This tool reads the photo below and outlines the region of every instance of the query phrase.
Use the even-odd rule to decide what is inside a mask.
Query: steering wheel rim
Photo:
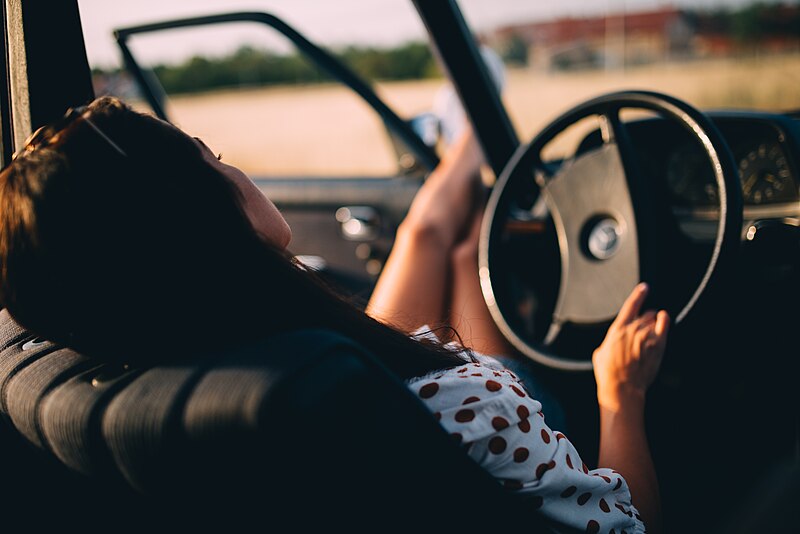
[[[482,224],[479,247],[479,274],[483,295],[492,317],[505,338],[525,356],[546,366],[564,370],[585,371],[593,369],[591,359],[583,360],[562,357],[547,350],[546,345],[525,341],[509,323],[495,296],[494,248],[508,214],[508,207],[521,180],[531,181],[531,171],[535,172],[536,194],[542,194],[550,209],[556,208],[557,195],[546,193],[551,182],[541,178],[539,173],[545,165],[541,157],[541,150],[562,132],[579,121],[592,116],[600,117],[605,147],[615,145],[629,194],[632,182],[637,180],[636,155],[627,134],[627,128],[620,119],[621,109],[645,109],[682,126],[702,148],[705,156],[710,163],[719,193],[718,197],[719,219],[712,253],[700,282],[672,321],[676,325],[682,322],[735,256],[739,244],[742,225],[742,197],[740,181],[732,153],[721,134],[706,115],[679,99],[660,93],[645,91],[624,91],[606,94],[577,105],[554,120],[527,144],[520,146],[506,165],[490,195]],[[565,283],[564,250],[570,250],[576,259],[574,229],[571,237],[553,214],[558,232],[559,249],[562,256],[562,286],[559,290],[558,303],[563,302]],[[631,198],[635,218],[625,217],[624,223],[634,227],[629,242],[643,243],[638,232],[642,220],[654,217],[645,213],[641,206],[636,206]],[[610,167],[617,165],[613,157],[603,156]],[[626,295],[635,284],[630,284],[631,274],[627,271],[628,285]],[[607,267],[604,276],[615,276],[614,272]],[[589,206],[580,216],[584,217],[594,208]],[[559,308],[557,303],[553,316],[552,328]],[[589,227],[587,221],[578,221],[578,226]],[[595,217],[603,215],[603,210],[596,209]],[[638,261],[643,262],[641,251],[637,250]],[[637,195],[637,203],[643,198]]]

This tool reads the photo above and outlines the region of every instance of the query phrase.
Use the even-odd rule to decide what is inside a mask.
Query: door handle
[[[379,214],[377,210],[368,206],[346,206],[338,209],[335,214],[336,220],[340,223],[340,227],[343,237],[348,240],[355,241],[371,241],[379,238],[381,226]]]

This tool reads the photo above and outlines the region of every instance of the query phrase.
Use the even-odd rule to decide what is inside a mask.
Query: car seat
[[[0,412],[8,424],[0,428],[0,502],[29,530],[78,525],[84,530],[154,530],[224,525],[226,530],[273,530],[276,525],[291,525],[293,531],[344,526],[351,530],[428,529],[438,525],[452,529],[521,523],[532,531],[550,529],[527,501],[504,489],[455,444],[422,403],[362,347],[333,331],[299,330],[238,347],[200,363],[187,356],[169,364],[140,368],[103,363],[30,335],[3,310],[0,314]]]

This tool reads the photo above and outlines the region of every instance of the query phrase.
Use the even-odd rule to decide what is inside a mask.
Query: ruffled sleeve
[[[532,507],[548,518],[568,526],[589,532],[644,533],[644,525],[632,502],[627,484],[620,474],[610,469],[588,469],[571,443],[561,432],[553,431],[546,425],[540,403],[529,395],[518,378],[493,358],[477,355],[471,363],[411,380],[408,384],[435,415],[441,424],[467,451],[470,456],[509,489],[527,494]]]

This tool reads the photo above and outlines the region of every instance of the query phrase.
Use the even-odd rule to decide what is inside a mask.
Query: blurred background
[[[605,0],[572,0],[546,3],[517,0],[462,0],[459,4],[478,41],[503,60],[506,81],[501,95],[522,140],[528,140],[550,120],[580,101],[615,89],[650,89],[672,94],[704,109],[736,108],[784,111],[800,109],[800,2],[794,2]],[[171,120],[222,154],[223,159],[258,177],[315,176],[384,176],[398,173],[397,155],[379,117],[353,92],[329,78],[272,29],[252,23],[231,23],[194,28],[174,29],[134,36],[129,43],[138,62],[155,74],[169,97],[167,107]],[[410,0],[341,0],[249,1],[200,0],[116,2],[80,0],[81,15],[97,94],[115,94],[146,110],[136,85],[123,67],[112,31],[117,28],[177,18],[235,11],[262,11],[276,14],[314,42],[326,48],[374,86],[379,96],[405,120],[432,110],[446,82],[429,47],[425,32]]]

